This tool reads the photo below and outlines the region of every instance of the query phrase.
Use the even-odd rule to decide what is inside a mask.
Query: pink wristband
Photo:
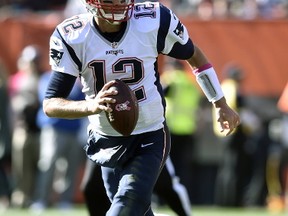
[[[199,73],[212,67],[212,64],[208,63],[205,64],[198,68],[193,71],[193,72],[195,75]]]

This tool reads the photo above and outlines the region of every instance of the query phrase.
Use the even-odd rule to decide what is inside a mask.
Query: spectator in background
[[[68,209],[72,207],[74,193],[76,185],[78,169],[81,164],[81,154],[82,156],[81,141],[79,133],[81,129],[82,119],[71,120],[56,118],[50,118],[45,115],[41,106],[38,112],[37,121],[38,125],[41,129],[40,142],[40,155],[38,163],[39,174],[37,184],[35,190],[35,201],[31,206],[31,210],[43,210],[51,204],[54,204],[55,201],[59,201],[57,207],[64,209]],[[40,79],[38,87],[39,101],[43,101],[45,95],[45,91],[49,81],[50,76],[50,72],[45,72]],[[76,84],[68,98],[75,100],[79,100],[84,99],[79,82],[79,85]],[[60,195],[59,197],[52,200],[53,191]]]
[[[226,18],[250,20],[261,18],[262,19],[287,19],[288,15],[288,2],[285,0],[213,0],[160,0],[160,2],[174,10],[177,14],[181,14],[182,16],[186,16],[198,18],[206,20],[213,19],[221,19]],[[42,11],[51,12],[60,12],[64,11],[64,17],[68,17],[82,11],[81,7],[85,9],[81,4],[81,0],[57,0],[49,1],[45,0],[41,1],[31,0],[8,0],[4,1],[0,1],[0,9],[5,9],[0,12],[4,13],[8,10],[12,11],[19,11],[44,12]],[[137,2],[143,2],[143,0],[137,0]]]
[[[61,10],[64,8],[67,1],[68,0],[49,0],[51,1],[45,0],[38,1],[36,0],[7,0],[5,5],[11,6],[14,10],[24,10],[36,12],[45,11],[57,10]],[[0,5],[1,7],[1,3]]]
[[[214,124],[214,131],[217,137],[222,137],[223,146],[225,145],[223,156],[223,160],[221,161],[216,182],[215,192],[216,200],[215,199],[216,204],[226,206],[239,206],[242,199],[240,193],[242,193],[243,185],[243,173],[245,168],[243,164],[243,157],[245,156],[243,150],[244,143],[246,142],[246,137],[243,130],[239,124],[239,126],[230,137],[223,137],[217,130],[217,125],[213,116]],[[243,79],[243,71],[238,65],[230,64],[224,68],[224,78],[221,84],[222,88],[225,89],[225,95],[227,103],[232,107],[239,112],[239,111],[243,105],[243,96],[241,90],[241,82]],[[214,116],[214,108],[212,112]]]
[[[267,159],[266,166],[266,180],[267,188],[266,205],[268,210],[272,213],[276,214],[282,212],[285,208],[285,194],[288,192],[285,192],[286,188],[287,162],[287,155],[288,151],[287,144],[283,142],[283,138],[286,136],[285,132],[287,133],[284,128],[283,119],[279,118],[280,117],[274,119],[269,122],[269,137],[271,138],[271,142],[269,146]]]
[[[228,1],[226,0],[214,0],[213,5],[213,7],[214,17],[220,19],[226,18],[228,11]]]
[[[0,99],[1,103],[0,110],[0,213],[4,209],[8,208],[10,204],[11,186],[8,179],[9,179],[10,173],[8,173],[8,168],[11,164],[11,132],[10,115],[11,115],[10,110],[10,103],[8,95],[7,78],[7,72],[3,62],[0,59]]]
[[[272,121],[272,128],[276,136],[274,136],[274,140],[279,141],[280,145],[279,150],[271,153],[268,158],[267,165],[267,185],[268,189],[267,202],[267,207],[271,212],[275,213],[281,212],[288,209],[288,81],[277,103],[277,107],[281,113],[280,119]]]
[[[178,60],[166,60],[167,62],[161,78],[163,80],[164,92],[167,105],[166,114],[167,123],[170,129],[172,146],[171,149],[170,156],[175,168],[176,175],[180,177],[181,182],[183,183],[190,193],[190,197],[192,197],[190,188],[191,186],[191,169],[192,161],[191,157],[195,140],[194,134],[197,127],[197,112],[202,94],[200,90],[192,80],[192,78],[185,70],[183,63]]]
[[[286,146],[288,149],[288,81],[281,95],[277,104],[279,110],[281,111],[283,119],[283,134],[282,132],[283,137],[281,137],[281,139],[285,147]]]
[[[210,0],[202,0],[197,6],[197,14],[199,18],[205,20],[209,20],[213,18],[213,2]]]
[[[265,177],[265,159],[259,150],[264,149],[262,145],[261,124],[260,119],[247,106],[243,92],[242,85],[244,78],[244,73],[242,68],[238,65],[234,63],[228,63],[224,68],[224,79],[221,84],[221,85],[225,92],[225,96],[228,104],[236,110],[238,111],[241,117],[241,124],[230,137],[223,137],[217,130],[215,118],[213,118],[214,122],[214,132],[221,140],[225,146],[216,181],[215,203],[219,205],[228,206],[246,206],[257,205],[261,195]]]
[[[13,113],[14,127],[12,145],[12,169],[15,182],[14,183],[14,187],[12,195],[12,205],[15,207],[26,207],[31,204],[31,200],[35,183],[35,179],[37,174],[37,164],[39,152],[39,129],[36,123],[36,117],[39,106],[37,88],[39,78],[42,72],[40,61],[42,56],[40,48],[35,45],[29,45],[23,49],[17,63],[18,69],[17,73],[11,76],[9,82],[9,89]]]

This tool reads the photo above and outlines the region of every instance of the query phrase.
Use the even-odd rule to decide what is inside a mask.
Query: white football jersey
[[[134,10],[132,18],[128,21],[125,32],[119,41],[111,42],[104,38],[95,27],[93,20],[93,16],[88,13],[75,16],[64,21],[58,25],[50,39],[50,62],[52,70],[72,75],[76,77],[80,77],[83,87],[82,91],[86,94],[86,100],[92,100],[106,82],[116,79],[120,79],[127,83],[136,95],[139,103],[139,119],[133,134],[138,134],[156,130],[162,128],[165,120],[164,115],[165,106],[157,68],[157,58],[159,53],[168,54],[175,43],[186,44],[189,39],[187,29],[182,24],[172,11],[164,7],[160,7],[159,3],[146,2],[135,4]],[[111,127],[103,111],[99,114],[89,116],[90,128],[104,135],[118,136],[121,135]],[[160,17],[165,20],[166,25],[165,29],[160,23]]]

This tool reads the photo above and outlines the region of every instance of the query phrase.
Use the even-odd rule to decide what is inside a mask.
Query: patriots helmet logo
[[[176,28],[173,32],[183,40],[183,35],[184,29],[183,24],[179,21]]]
[[[51,59],[53,59],[57,66],[58,66],[61,60],[64,53],[65,52],[62,52],[52,48],[51,50],[50,48],[50,55]]]

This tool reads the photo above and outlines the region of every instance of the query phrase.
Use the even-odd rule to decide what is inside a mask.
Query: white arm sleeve
[[[199,85],[207,98],[210,102],[214,102],[219,100],[220,99],[224,96],[221,86],[215,71],[212,66],[209,68],[204,70],[200,72],[196,73],[196,80]]]

